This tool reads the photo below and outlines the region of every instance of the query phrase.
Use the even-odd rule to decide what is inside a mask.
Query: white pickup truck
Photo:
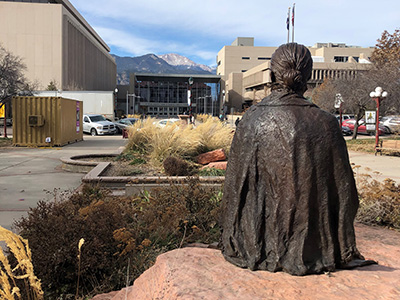
[[[109,121],[102,115],[89,114],[87,115],[83,115],[83,132],[89,133],[93,136],[98,135],[111,134],[115,134],[116,132],[115,124]]]

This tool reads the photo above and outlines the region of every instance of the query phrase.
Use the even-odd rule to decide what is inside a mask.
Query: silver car
[[[114,123],[116,127],[117,133],[122,133],[122,130],[130,126],[131,126],[139,120],[136,118],[123,118],[125,119],[121,119],[115,122]]]
[[[400,133],[400,115],[394,115],[390,116],[386,116],[381,119],[380,123],[384,126],[387,133]]]

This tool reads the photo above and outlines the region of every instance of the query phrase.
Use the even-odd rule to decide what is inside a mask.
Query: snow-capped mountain
[[[120,57],[116,55],[112,55],[115,59],[117,66],[117,80],[118,84],[129,84],[129,77],[130,73],[145,73],[168,74],[215,74],[215,70],[207,66],[195,63],[186,57],[176,54],[167,54],[159,56],[152,54],[149,54],[137,57]]]
[[[173,66],[176,66],[180,68],[193,69],[199,68],[199,69],[212,73],[215,71],[210,67],[202,64],[198,64],[186,57],[175,53],[171,53],[169,54],[159,55],[158,57],[162,58],[164,60],[169,64]]]

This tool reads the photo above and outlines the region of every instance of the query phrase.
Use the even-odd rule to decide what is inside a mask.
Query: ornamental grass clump
[[[162,162],[168,157],[172,156],[181,157],[189,160],[199,154],[217,149],[223,148],[228,154],[233,136],[233,132],[231,128],[224,126],[219,120],[209,117],[204,119],[204,122],[196,126],[190,125],[178,125],[174,124],[159,128],[153,123],[155,119],[150,118],[136,123],[129,129],[129,140],[125,151],[137,151],[147,154],[151,163],[156,166],[161,166]]]
[[[7,259],[0,246],[0,299],[8,300],[23,299],[30,299],[34,300],[39,299],[43,299],[43,293],[40,280],[35,276],[32,262],[31,251],[28,244],[28,241],[8,230],[0,226],[0,241],[5,242],[10,252],[10,253]]]
[[[219,119],[208,114],[197,114],[196,117],[196,121],[203,123],[207,121],[209,119],[213,119],[217,120]]]
[[[155,165],[161,165],[166,158],[170,156],[174,156],[189,157],[194,155],[198,146],[198,142],[194,135],[195,131],[191,125],[183,127],[179,127],[174,124],[173,125],[169,125],[162,128],[158,128],[152,138],[149,142],[149,151],[150,161]]]
[[[202,123],[198,125],[195,129],[195,135],[198,142],[197,154],[199,154],[218,149],[222,148],[228,155],[232,141],[234,131],[228,126],[226,126],[221,122],[212,118],[208,118]]]

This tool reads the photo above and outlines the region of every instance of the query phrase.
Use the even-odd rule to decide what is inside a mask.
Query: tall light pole
[[[377,149],[379,146],[379,119],[380,103],[383,99],[387,97],[388,93],[381,88],[382,87],[377,87],[374,91],[370,93],[370,97],[375,101],[377,106],[376,115],[376,128],[375,147],[375,151],[377,151]]]
[[[133,98],[133,115],[135,112],[135,98],[141,98],[141,97],[136,95],[133,93],[134,94],[129,94],[127,90],[126,99],[126,115],[130,114],[129,113],[129,96],[132,96]]]
[[[222,121],[224,113],[223,115],[223,109],[225,102],[225,92],[226,94],[225,90],[222,90],[222,101],[220,109],[221,111],[220,115],[222,115],[222,118],[220,118],[221,120]]]
[[[191,76],[188,80],[189,88],[189,99],[188,99],[190,103],[189,104],[189,115],[190,123],[192,123],[192,98],[193,100],[192,95],[192,86],[194,82],[193,78]]]
[[[117,101],[118,97],[117,96],[118,92],[118,88],[115,88],[114,93],[115,97],[114,110],[114,118],[116,118],[117,106]]]
[[[339,115],[340,119],[339,122],[341,131],[342,129],[342,103],[344,102],[342,97],[340,93],[337,93],[335,97],[335,103],[334,107],[337,109],[339,109]]]

